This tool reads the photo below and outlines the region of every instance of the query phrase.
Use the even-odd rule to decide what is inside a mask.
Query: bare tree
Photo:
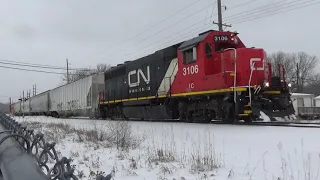
[[[98,64],[96,70],[98,72],[105,72],[109,69],[110,69],[111,66],[106,64]]]
[[[294,79],[296,71],[295,70],[295,63],[292,63],[296,61],[296,57],[294,53],[287,53],[280,51],[279,51],[268,55],[268,59],[271,64],[273,71],[272,70],[272,75],[277,76],[279,76],[278,69],[278,64],[283,64],[285,68],[287,80],[285,81],[290,82]]]
[[[99,64],[95,67],[97,68],[92,69],[90,68],[78,69],[74,71],[71,71],[71,72],[69,76],[69,82],[74,82],[80,79],[82,79],[93,74],[106,72],[110,67],[110,65],[104,64]],[[68,82],[68,78],[67,74],[64,74],[62,78],[63,82],[66,83]]]
[[[280,51],[268,55],[268,60],[271,62],[273,70],[273,75],[278,75],[277,66],[277,64],[283,64],[285,68],[286,74],[286,80],[287,82],[291,82],[295,88],[297,92],[304,92],[304,87],[315,81],[314,78],[316,77],[317,73],[315,73],[315,69],[319,62],[318,57],[310,55],[304,52],[292,53],[287,53]]]
[[[313,83],[312,82],[312,78],[316,75],[314,70],[318,64],[319,59],[315,56],[311,56],[304,52],[300,52],[298,53],[297,54],[297,61],[296,61],[298,72],[297,71],[298,78],[297,78],[299,82],[298,86],[301,92],[302,91],[303,93],[303,87],[307,84]]]
[[[319,73],[315,75],[309,79],[308,78],[308,83],[304,88],[304,92],[308,93],[313,94],[316,96],[319,96],[320,94],[320,73]]]

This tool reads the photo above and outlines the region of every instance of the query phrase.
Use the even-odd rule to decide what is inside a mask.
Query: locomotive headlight
[[[265,84],[265,87],[269,87],[269,82],[265,82],[264,86]]]
[[[293,85],[290,83],[288,83],[288,87],[291,87]]]

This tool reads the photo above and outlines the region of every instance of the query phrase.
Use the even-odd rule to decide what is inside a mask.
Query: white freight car
[[[92,75],[79,80],[59,87],[51,90],[50,89],[49,96],[50,101],[49,108],[52,116],[57,117],[80,116],[92,117],[94,116],[98,106],[98,103],[97,103],[99,92],[102,92],[104,88],[104,73]]]
[[[45,92],[38,94],[37,95],[30,98],[30,109],[31,115],[48,115],[49,113],[49,91],[45,91]]]
[[[318,107],[320,107],[320,96],[318,96],[314,98],[315,102],[315,106]]]
[[[17,115],[18,115],[22,114],[21,107],[21,102],[19,101],[17,102],[12,104],[11,108],[12,107],[11,111],[12,109],[12,114]]]
[[[24,115],[30,115],[31,114],[30,109],[30,99],[25,100],[27,101],[21,102],[20,108],[21,106],[21,110]]]

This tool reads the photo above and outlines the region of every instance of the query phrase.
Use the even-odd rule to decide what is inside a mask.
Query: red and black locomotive
[[[232,122],[242,119],[249,122],[258,118],[261,110],[271,117],[283,117],[295,113],[290,99],[289,86],[285,80],[285,71],[282,64],[278,69],[272,69],[271,65],[267,60],[265,50],[255,48],[247,48],[236,33],[210,30],[192,39],[168,47],[133,61],[129,61],[112,68],[105,73],[105,91],[100,95],[99,112],[101,118],[149,119],[178,119],[189,122],[198,121],[209,121],[213,119],[220,119],[227,122]],[[277,71],[278,76],[272,76],[272,71]]]

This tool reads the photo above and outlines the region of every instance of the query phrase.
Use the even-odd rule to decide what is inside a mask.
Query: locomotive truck
[[[261,110],[273,120],[277,117],[289,117],[294,111],[289,92],[290,83],[287,83],[284,66],[280,64],[274,70],[268,61],[264,49],[258,48],[247,48],[236,32],[225,32],[210,30],[200,34],[196,37],[173,45],[132,61],[127,61],[108,70],[105,74],[105,91],[99,94],[98,116],[102,118],[114,118],[150,120],[155,119],[177,119],[181,121],[191,122],[198,121],[208,122],[214,119],[220,119],[228,123],[242,120],[249,122],[259,119]]]

